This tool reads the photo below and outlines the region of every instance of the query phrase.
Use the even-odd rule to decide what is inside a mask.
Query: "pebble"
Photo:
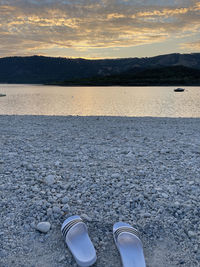
[[[58,262],[60,263],[64,261],[65,260],[65,256],[63,255],[59,257]]]
[[[161,196],[167,199],[169,197],[168,194],[164,193],[160,194],[163,195]]]
[[[61,164],[61,162],[57,161],[55,163],[55,167],[59,167]]]
[[[54,213],[53,212],[52,208],[48,208],[47,211],[47,215],[50,216]]]
[[[152,216],[151,215],[150,213],[144,213],[143,216],[144,218],[148,218]]]
[[[127,222],[136,227],[140,233],[144,247],[147,266],[171,266],[196,267],[199,256],[198,239],[200,235],[198,206],[200,202],[199,187],[200,174],[199,169],[199,154],[192,151],[192,142],[197,148],[199,144],[200,119],[136,118],[102,117],[97,121],[95,117],[82,117],[14,116],[0,116],[1,129],[5,134],[1,135],[0,150],[0,174],[0,215],[2,224],[0,224],[1,248],[10,256],[1,258],[1,266],[11,266],[13,262],[17,266],[37,265],[37,260],[44,266],[77,266],[63,240],[60,229],[65,218],[77,214],[87,223],[91,239],[94,243],[99,255],[95,266],[100,267],[112,266],[117,267],[121,266],[117,250],[113,241],[112,230],[113,224],[118,221]],[[39,222],[48,223],[44,234],[38,234]],[[156,261],[163,258],[161,262]]]
[[[31,225],[31,228],[35,229],[36,227],[36,226],[35,222],[31,222],[30,227]]]
[[[190,230],[189,232],[188,230],[188,236],[191,238],[198,236],[197,235],[195,232]]]
[[[53,175],[50,175],[46,176],[44,181],[45,181],[46,184],[50,186],[54,184],[55,182],[55,176]]]
[[[53,210],[52,208],[54,214],[55,213],[59,213],[57,214],[61,213],[61,211],[60,207],[56,206],[53,206]]]
[[[89,221],[87,222],[92,222],[92,218],[91,218],[86,214],[81,214],[81,216],[80,217],[84,220]]]
[[[67,198],[66,196],[62,198],[62,203],[65,204],[69,201],[68,196]]]
[[[69,212],[70,208],[71,207],[67,204],[66,204],[62,207],[62,211],[65,212]]]
[[[115,179],[120,177],[120,174],[118,173],[113,173],[111,176],[111,178]]]
[[[37,228],[36,229],[41,232],[43,233],[47,233],[50,229],[51,228],[51,224],[48,222],[41,222],[37,224]]]

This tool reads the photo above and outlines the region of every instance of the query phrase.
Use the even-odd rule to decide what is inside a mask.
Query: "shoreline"
[[[2,241],[0,247],[0,266],[7,266],[42,266],[55,267],[76,266],[74,260],[65,245],[60,230],[61,225],[65,218],[74,214],[80,214],[87,225],[91,239],[95,246],[97,253],[97,261],[95,267],[121,267],[120,257],[112,239],[112,226],[115,222],[120,220],[128,222],[139,230],[143,244],[146,262],[149,267],[181,266],[188,267],[196,267],[200,259],[198,247],[198,240],[200,236],[198,206],[200,201],[199,186],[200,174],[199,170],[200,150],[199,134],[200,130],[200,118],[124,117],[94,116],[90,117],[78,116],[48,116],[26,115],[0,115],[0,195],[1,221],[0,232]],[[36,229],[37,222],[49,221],[52,227],[47,234],[40,233]],[[47,178],[50,174],[54,182],[49,183]]]
[[[188,84],[163,84],[157,85],[159,84],[151,85],[125,85],[127,84],[122,85],[118,84],[110,85],[77,85],[66,85],[49,83],[0,83],[0,85],[33,85],[40,86],[38,85],[49,86],[67,87],[177,87],[181,86],[188,87],[200,87],[200,84],[195,84],[197,85],[191,84],[192,85]]]

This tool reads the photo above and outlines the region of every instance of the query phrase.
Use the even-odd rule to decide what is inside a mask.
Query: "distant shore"
[[[94,60],[91,60],[76,58],[75,59],[38,56],[18,57],[12,57],[0,58],[0,83],[15,83],[38,84],[51,84],[71,86],[73,85],[80,86],[120,86],[163,86],[168,85],[189,86],[193,85],[198,86],[200,85],[200,53],[186,54],[176,54],[161,55],[156,57],[142,58],[126,58]]]
[[[87,83],[84,84],[74,83],[54,83],[47,84],[49,83],[45,84],[42,84],[48,86],[53,86],[70,87],[172,87],[172,86],[176,88],[177,87],[196,87],[200,87],[200,84],[187,84],[187,85],[179,83],[180,84],[103,84],[93,83],[95,84]]]
[[[66,217],[75,214],[80,214],[87,225],[89,233],[97,252],[97,260],[96,267],[121,267],[120,258],[112,238],[112,226],[115,222],[120,220],[128,222],[137,228],[141,234],[147,266],[152,267],[180,266],[189,267],[197,267],[200,259],[198,247],[198,240],[200,236],[198,206],[200,202],[199,186],[200,174],[199,169],[200,151],[199,146],[200,118],[195,119],[183,118],[124,117],[22,116],[14,116],[0,115],[0,202],[1,216],[0,233],[1,237],[0,252],[0,266],[7,266],[43,266],[54,267],[75,266],[74,260],[65,245],[60,230],[61,224]],[[47,221],[51,224],[51,228],[47,234],[40,233],[36,229],[37,222]]]

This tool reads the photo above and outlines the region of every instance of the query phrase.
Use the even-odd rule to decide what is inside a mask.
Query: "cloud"
[[[2,0],[0,4],[0,48],[1,56],[19,54],[27,54],[45,49],[62,48],[72,48],[76,50],[117,47],[128,47],[163,42],[175,36],[177,38],[192,34],[198,34],[200,27],[199,17],[200,7],[199,1],[171,0],[152,0],[148,1],[140,0],[76,0],[43,0],[39,1],[33,0]]]
[[[180,45],[181,49],[187,49],[193,51],[200,51],[200,39],[192,42],[190,42],[184,43]]]

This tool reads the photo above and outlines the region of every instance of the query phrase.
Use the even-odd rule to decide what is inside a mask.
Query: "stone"
[[[55,163],[55,167],[59,167],[61,164],[61,162],[57,161]]]
[[[67,204],[66,204],[62,207],[62,211],[65,212],[69,212],[70,208],[71,207]]]
[[[59,263],[63,262],[65,259],[65,255],[61,255],[58,260]]]
[[[52,209],[53,208],[48,208],[46,213],[47,213],[48,216],[51,216],[53,214]]]
[[[33,222],[30,224],[31,228],[35,229],[36,227],[36,226],[35,222]]]
[[[65,204],[69,201],[69,200],[66,196],[62,198],[62,203]]]
[[[40,222],[39,224],[38,222],[36,229],[41,232],[43,233],[47,233],[50,229],[51,228],[51,224],[48,222]]]
[[[46,176],[44,180],[47,185],[49,185],[49,186],[54,184],[55,183],[55,179],[54,175],[50,175]]]
[[[82,219],[87,221],[90,222],[92,221],[92,217],[91,219],[88,215],[84,214],[80,214],[82,215],[80,216]]]
[[[57,206],[53,206],[53,213],[55,213],[60,214],[61,212],[61,211],[60,207]]]
[[[160,194],[163,195],[161,196],[167,199],[169,197],[168,194],[164,193]]]
[[[147,218],[151,217],[151,214],[147,212],[148,213],[144,213],[143,216],[145,218]]]
[[[120,174],[118,173],[113,173],[111,176],[111,178],[116,179],[120,177]]]
[[[195,232],[190,230],[189,232],[188,230],[188,236],[191,238],[196,237],[196,233]]]

